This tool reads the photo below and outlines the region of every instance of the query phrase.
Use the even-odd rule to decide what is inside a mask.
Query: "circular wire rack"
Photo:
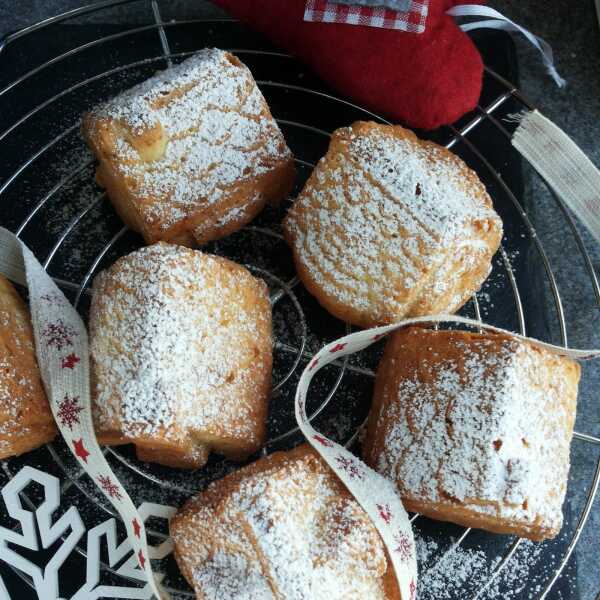
[[[10,35],[0,42],[0,66],[11,47],[26,39],[35,40],[56,25],[130,5],[143,5],[152,21],[144,25],[103,29],[91,23],[79,44],[55,54],[43,47],[37,62],[0,87],[0,101],[11,107],[0,136],[0,147],[11,149],[8,169],[0,180],[0,219],[31,247],[47,270],[85,316],[88,307],[90,284],[98,271],[144,242],[121,224],[101,190],[93,182],[94,161],[77,135],[82,111],[206,46],[218,46],[236,53],[250,67],[297,159],[297,191],[326,150],[331,130],[356,120],[387,120],[335,95],[290,56],[265,47],[265,42],[231,19],[176,19],[167,3],[148,0],[101,1],[43,21]],[[458,153],[480,173],[508,230],[495,260],[490,280],[461,313],[535,337],[549,337],[554,330],[566,347],[567,323],[561,295],[548,255],[520,198],[523,194],[519,158],[509,144],[513,127],[504,117],[520,110],[534,108],[514,86],[490,68],[486,68],[483,95],[477,108],[458,123],[426,135]],[[290,202],[267,211],[243,230],[206,248],[242,263],[268,283],[274,315],[275,349],[269,439],[262,453],[295,445],[302,440],[293,418],[293,394],[300,371],[323,344],[349,332],[351,328],[327,315],[306,292],[295,275],[279,224]],[[381,351],[381,345],[359,357],[347,357],[327,367],[316,383],[310,413],[315,426],[349,446],[355,443],[367,415],[373,377]],[[191,474],[137,461],[130,447],[105,448],[105,455],[127,488],[130,483],[135,501],[150,498],[177,505],[208,483],[236,467],[223,459],[212,456],[207,467]],[[50,466],[61,476],[63,495],[70,493],[93,506],[90,510],[104,517],[117,516],[74,461],[61,440],[24,457],[2,461],[3,474],[10,479],[27,461]],[[493,536],[457,527],[447,530],[438,523],[434,534],[444,539],[441,552],[420,569],[426,573],[474,537],[483,545],[494,538],[492,551],[500,555],[476,589],[462,588],[455,598],[486,598],[524,541],[511,536]],[[600,482],[600,460],[590,480],[569,483],[589,486],[584,508],[570,519],[567,534],[551,572],[524,590],[528,598],[546,598],[566,567],[587,520]],[[557,196],[553,196],[588,273],[596,300],[600,305],[600,287],[594,267],[573,217]],[[539,295],[548,292],[554,303],[550,329],[534,317],[540,309]],[[165,587],[180,597],[194,597],[181,578],[173,574]],[[575,431],[574,443],[600,446],[599,437]],[[19,94],[36,98],[43,86],[46,96],[19,111]],[[165,540],[166,531],[149,528],[155,538]],[[103,562],[102,569],[114,575],[114,568]],[[415,526],[427,519],[412,515]],[[15,571],[29,585],[33,585],[27,575]],[[77,552],[85,558],[86,548],[78,545]]]

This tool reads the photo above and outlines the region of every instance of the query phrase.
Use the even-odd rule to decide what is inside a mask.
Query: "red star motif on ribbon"
[[[76,364],[80,362],[80,358],[74,353],[72,353],[62,359],[62,361],[61,365],[63,369],[68,368],[68,369],[72,369],[74,368]]]
[[[335,353],[340,351],[344,349],[347,345],[347,343],[340,343],[342,344],[337,344],[330,349],[330,353]]]
[[[78,440],[73,440],[73,443],[76,456],[80,457],[87,465],[87,458],[90,454],[85,447],[82,438]]]
[[[319,358],[314,358],[309,367],[309,371],[311,371],[317,366],[319,362]]]
[[[143,569],[145,568],[145,564],[146,560],[141,549],[140,549],[138,553],[138,560],[141,567]]]
[[[141,527],[139,523],[135,517],[132,522],[132,524],[134,531],[134,536],[138,538],[140,538]]]
[[[343,456],[336,457],[336,461],[341,469],[345,471],[351,479],[361,479],[364,477],[364,473],[356,463],[352,460]]]
[[[314,439],[322,445],[330,448],[334,446],[334,445],[331,441],[324,437],[320,435],[317,434],[313,436],[313,440]]]
[[[74,397],[72,398],[66,395],[63,400],[58,404],[57,417],[62,426],[69,427],[71,430],[74,423],[80,423],[79,418],[79,413],[83,411],[83,407],[79,406],[79,397]]]
[[[387,525],[391,522],[393,515],[389,506],[389,504],[382,505],[380,504],[376,504],[377,508],[382,519]]]
[[[372,339],[373,341],[377,341],[382,338],[386,336],[388,334],[386,333],[380,333],[375,335],[374,335]]]
[[[98,480],[100,484],[102,489],[106,492],[109,497],[115,499],[120,500],[122,499],[122,495],[118,486],[118,485],[113,482],[109,476],[98,475]]]
[[[394,536],[394,542],[398,545],[394,548],[394,552],[398,553],[401,559],[405,562],[409,560],[412,554],[413,549],[413,545],[408,536],[405,533],[401,532]]]

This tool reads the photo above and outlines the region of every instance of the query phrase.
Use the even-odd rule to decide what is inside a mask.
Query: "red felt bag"
[[[454,121],[476,106],[481,91],[483,68],[481,56],[469,37],[458,27],[453,18],[445,14],[448,9],[461,2],[453,0],[430,0],[425,32],[419,34],[389,29],[333,23],[304,22],[305,0],[212,0],[234,16],[265,35],[275,44],[285,49],[303,61],[341,93],[370,109],[391,119],[416,128],[431,129]]]

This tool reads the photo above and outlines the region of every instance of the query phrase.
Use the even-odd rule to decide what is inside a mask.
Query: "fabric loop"
[[[457,5],[447,11],[447,14],[454,17],[489,17],[489,19],[467,23],[460,25],[461,29],[466,32],[482,28],[487,28],[521,33],[540,53],[544,64],[548,72],[559,87],[564,87],[567,83],[558,73],[555,67],[553,53],[551,46],[545,41],[492,8],[480,5],[465,4],[467,5]]]
[[[580,220],[599,243],[600,241],[600,171],[577,145],[555,124],[538,111],[534,110],[512,116],[514,120],[520,123],[513,136],[512,144],[530,163],[547,182],[561,200]]]

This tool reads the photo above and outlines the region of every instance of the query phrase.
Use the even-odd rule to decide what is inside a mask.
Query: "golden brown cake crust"
[[[260,598],[266,600],[301,597],[315,600],[401,600],[393,570],[378,533],[364,512],[321,458],[306,444],[287,452],[277,452],[237,471],[214,483],[179,510],[171,521],[170,529],[174,544],[174,554],[181,571],[195,591],[198,600],[236,600],[240,598]]]
[[[10,282],[0,274],[0,459],[18,455],[36,448],[50,441],[56,436],[57,430],[42,383],[35,355],[33,335],[28,309]]]
[[[264,441],[271,376],[272,354],[271,310],[266,283],[252,276],[245,268],[230,261],[179,246],[160,243],[125,256],[95,279],[90,317],[90,344],[95,425],[99,441],[105,444],[135,443],[139,459],[181,468],[197,468],[205,463],[211,449],[236,460],[243,459],[259,449]]]
[[[560,530],[569,466],[569,450],[574,424],[580,364],[504,335],[406,328],[391,335],[378,370],[373,402],[363,447],[365,461],[383,475],[396,482],[406,508],[432,518],[501,533],[510,533],[536,540],[554,537]]]
[[[464,304],[489,274],[492,256],[499,246],[502,235],[502,224],[483,185],[473,171],[453,153],[431,142],[419,140],[412,132],[401,127],[358,122],[334,132],[327,155],[318,164],[284,221],[284,235],[292,248],[297,271],[304,285],[331,314],[343,320],[365,327],[394,323],[405,317],[454,312]]]
[[[127,225],[142,234],[148,244],[161,240],[189,246],[201,245],[229,234],[252,220],[268,202],[278,202],[290,192],[295,176],[293,158],[273,117],[249,70],[234,56],[221,50],[206,49],[176,66],[161,72],[85,115],[82,124],[82,134],[99,162],[96,177],[98,183],[105,188],[116,210]]]

